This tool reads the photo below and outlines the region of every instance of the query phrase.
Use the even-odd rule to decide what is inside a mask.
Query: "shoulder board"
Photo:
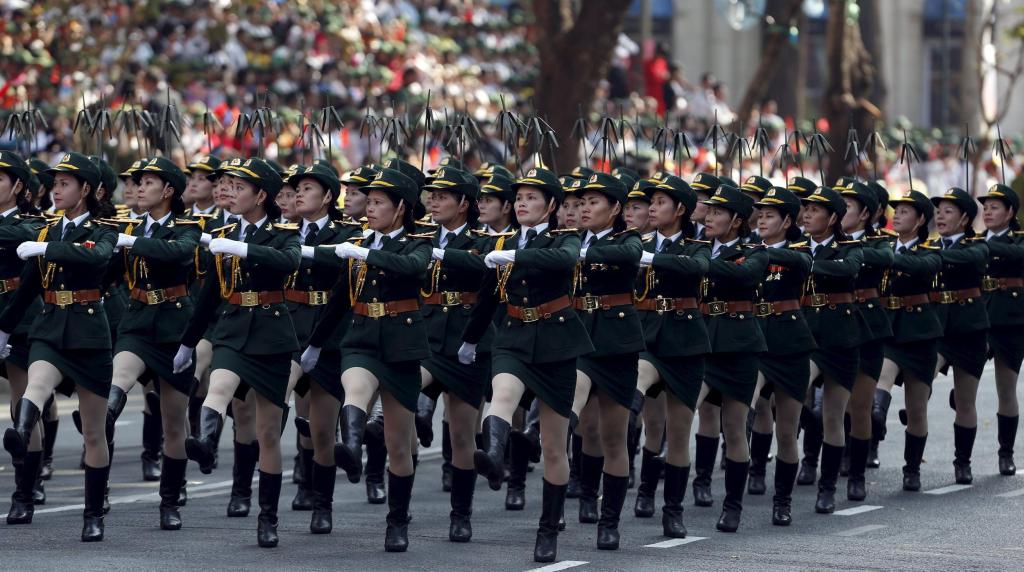
[[[434,235],[433,233],[423,233],[419,234],[408,234],[404,236],[412,239],[416,239],[429,240],[433,239]]]
[[[415,226],[427,228],[437,228],[440,226],[436,223],[434,223],[427,221],[415,221]]]
[[[879,228],[878,231],[880,233],[887,236],[894,237],[898,236],[898,233],[890,229],[886,228]]]
[[[345,242],[355,243],[357,244],[365,240],[366,240],[367,237],[363,236],[352,236],[345,240]]]
[[[858,240],[848,240],[846,241],[837,241],[837,244],[842,245],[850,246],[855,245],[861,245],[861,242]]]
[[[102,219],[95,219],[98,223],[113,224],[136,224],[143,221],[142,219],[120,218],[106,218]]]
[[[204,213],[192,213],[188,215],[197,219],[212,219],[217,218],[220,214]]]
[[[181,225],[199,225],[202,223],[198,220],[183,218],[178,218],[174,220],[174,224]]]
[[[96,220],[95,222],[100,225],[106,226],[114,228],[120,228],[121,223],[119,223],[107,220]],[[47,223],[51,226],[56,223]]]
[[[28,220],[48,220],[47,217],[40,215],[36,215],[23,213],[15,214],[15,218],[19,219]]]
[[[476,230],[478,229],[473,229],[468,232],[476,236],[491,238],[510,237],[515,235],[516,231],[507,232],[501,233],[490,233],[486,231]]]
[[[337,220],[331,221],[337,224],[345,226],[362,227],[362,224],[356,221],[350,219],[346,220],[342,219],[343,220]]]
[[[708,246],[712,245],[712,241],[708,240],[702,240],[691,238],[685,238],[684,241],[689,244],[695,244],[708,245]]]
[[[60,219],[55,219],[47,222],[45,226],[50,227],[56,226],[61,222]]]
[[[298,224],[290,223],[273,223],[272,227],[279,230],[294,231],[298,231],[300,228]]]
[[[962,240],[965,242],[971,243],[986,242],[986,240],[984,236],[977,236],[973,237],[965,238]]]
[[[789,244],[789,248],[794,249],[801,248],[805,248],[809,247],[809,243],[806,241],[800,241],[802,242],[798,242]]]
[[[238,223],[230,223],[228,224],[209,231],[207,232],[212,235],[212,234],[220,232],[224,232],[226,233],[231,231]]]
[[[646,234],[642,236],[643,243],[644,242],[648,242],[654,240],[656,235],[656,232],[652,231],[652,232]]]
[[[918,249],[919,248],[929,250],[933,250],[937,251],[942,249],[938,246],[937,246],[930,244],[920,244],[920,243],[914,246],[914,250]]]
[[[1021,230],[1017,231],[1012,231],[1011,234],[1015,236],[1024,236],[1024,230]]]
[[[864,236],[863,239],[867,241],[886,240],[892,238],[893,236],[885,234],[880,234],[882,235]]]
[[[562,229],[547,230],[548,234],[556,235],[561,234],[569,234],[582,232],[578,228],[566,228]]]
[[[631,227],[619,232],[612,235],[612,237],[617,237],[626,235],[632,233],[642,237],[638,229],[634,227]]]

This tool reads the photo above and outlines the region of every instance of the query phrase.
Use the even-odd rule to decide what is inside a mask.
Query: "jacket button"
[[[522,300],[524,304],[528,303],[528,298],[526,297],[525,296]]]
[[[693,319],[693,315],[691,314],[687,314],[687,318],[688,320],[692,320]]]
[[[446,280],[447,279],[447,275],[446,274],[442,274],[441,278]]]
[[[511,322],[510,320],[506,322],[506,327],[510,327],[511,326]]]
[[[1018,295],[1018,293],[1017,292],[1013,292],[1011,293],[1012,297],[1016,298]]]
[[[312,273],[312,269],[311,268],[307,268],[307,270],[306,268],[307,274],[311,274]]]
[[[874,307],[873,303],[870,303],[867,305],[868,309],[872,309]]]
[[[442,307],[442,311],[443,313],[447,313],[449,310],[449,308],[447,307]]]
[[[280,316],[280,312],[279,311],[275,311],[274,313],[275,317],[279,317]]]
[[[378,302],[377,298],[373,297],[375,298],[372,298],[372,303],[378,303]]]
[[[176,302],[176,308],[181,308],[182,306],[181,302]]]
[[[588,282],[588,279],[585,275],[582,279],[583,284]]]
[[[744,314],[738,314],[739,319],[744,320],[742,319],[746,319],[745,318]]]
[[[406,324],[408,325],[412,325],[413,323],[413,322],[412,318],[406,318]]]
[[[924,310],[920,307],[917,307],[916,311],[919,313],[920,313]]]
[[[87,313],[91,315],[95,313],[93,308],[89,308],[87,311]]]
[[[63,272],[63,267],[61,266],[59,266],[58,269],[59,272]]]
[[[851,315],[851,310],[847,309],[846,312],[847,315]]]
[[[792,320],[797,320],[798,318],[796,314],[792,314],[791,317]]]
[[[152,289],[152,285],[147,283],[146,285],[146,289]]]
[[[64,283],[61,283],[60,287],[63,291],[66,287]]]
[[[621,319],[625,317],[625,313],[623,312],[619,312],[618,315],[619,318]]]
[[[521,281],[521,285],[525,286],[527,285],[527,281],[525,279]]]
[[[560,316],[558,319],[560,323],[564,323],[565,319],[564,320],[564,316]]]
[[[378,280],[375,279],[371,280],[371,285],[377,286],[377,281]]]

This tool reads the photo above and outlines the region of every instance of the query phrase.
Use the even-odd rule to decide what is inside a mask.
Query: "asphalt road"
[[[414,491],[409,553],[389,555],[382,550],[386,506],[366,504],[363,485],[350,485],[341,475],[336,490],[333,535],[315,536],[308,533],[309,514],[289,510],[295,488],[286,477],[280,507],[281,546],[268,550],[255,546],[256,506],[248,519],[225,517],[231,474],[229,431],[224,432],[219,469],[207,477],[189,464],[189,503],[183,510],[184,529],[173,533],[158,529],[157,483],[142,483],[140,467],[141,394],[133,394],[120,422],[117,454],[111,480],[113,509],[106,519],[106,542],[86,545],[79,541],[83,481],[77,466],[81,444],[69,420],[74,400],[60,401],[61,427],[55,454],[56,476],[46,484],[48,503],[38,508],[31,526],[0,526],[0,560],[5,570],[49,569],[78,570],[256,569],[351,570],[529,570],[541,567],[531,561],[540,501],[540,469],[530,474],[525,512],[504,511],[504,492],[494,493],[478,480],[471,544],[448,543],[448,496],[440,490],[440,463],[438,447],[423,452]],[[596,526],[576,522],[576,500],[566,501],[568,528],[559,538],[559,562],[545,570],[945,570],[1024,570],[1024,475],[1000,477],[996,463],[995,398],[991,368],[986,371],[978,404],[982,419],[974,456],[975,483],[965,488],[953,485],[951,412],[945,402],[952,380],[939,378],[931,404],[931,432],[922,473],[923,493],[906,493],[901,490],[902,428],[895,416],[903,397],[897,389],[889,421],[890,437],[882,446],[882,469],[868,471],[869,500],[852,504],[840,493],[836,515],[814,514],[815,487],[796,487],[792,527],[778,528],[770,523],[771,496],[746,497],[742,525],[738,534],[719,533],[714,528],[721,506],[723,474],[716,470],[714,481],[715,507],[695,508],[688,489],[684,516],[690,538],[669,541],[660,535],[660,518],[638,520],[631,514],[635,491],[631,491],[621,526],[623,547],[614,553],[594,549]],[[8,499],[13,489],[13,473],[6,453],[1,453],[0,498]],[[9,415],[1,412],[0,426],[9,427]],[[295,442],[291,424],[283,442]],[[775,465],[769,465],[769,486]]]

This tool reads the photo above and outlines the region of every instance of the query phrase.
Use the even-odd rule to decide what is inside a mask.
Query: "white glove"
[[[641,266],[649,266],[652,264],[654,257],[654,253],[650,252],[644,251],[641,257],[640,262]]]
[[[369,250],[366,248],[357,246],[351,243],[345,242],[335,247],[336,255],[340,258],[351,258],[359,260],[366,260]]]
[[[313,259],[315,251],[314,247],[310,246],[303,245],[301,248],[301,254],[302,258]]]
[[[309,346],[303,352],[300,358],[300,365],[303,372],[308,373],[314,369],[318,361],[321,352],[321,348]]]
[[[205,232],[201,234],[200,242],[202,246],[209,246],[209,245],[213,238],[211,234]]]
[[[458,359],[461,364],[468,365],[474,363],[476,358],[476,348],[477,344],[472,344],[467,342],[463,342],[458,351]]]
[[[499,250],[488,253],[485,257],[485,265],[489,268],[494,268],[514,262],[516,253],[516,250]]]
[[[6,332],[0,331],[0,359],[6,359],[9,355],[11,351],[11,346],[7,343],[10,337],[10,334]]]
[[[17,247],[16,252],[19,257],[23,260],[27,260],[33,257],[45,255],[48,243],[44,242],[23,242]]]
[[[445,251],[444,249],[436,248],[432,248],[432,258],[435,260],[444,260]]]
[[[240,241],[224,238],[217,238],[210,241],[209,248],[210,252],[214,254],[223,254],[232,255],[241,258],[247,258],[248,244]]]
[[[586,258],[588,249],[585,247],[580,249],[579,260],[584,261]]]
[[[192,362],[192,358],[193,348],[190,348],[184,345],[180,345],[174,358],[172,372],[176,374],[180,373],[189,367]]]
[[[128,247],[132,248],[137,237],[123,233],[119,233],[116,246],[118,248]]]

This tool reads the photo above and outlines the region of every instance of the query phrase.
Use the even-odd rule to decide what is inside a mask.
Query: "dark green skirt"
[[[503,352],[494,352],[492,360],[492,375],[496,376],[503,373],[515,376],[525,385],[526,389],[520,402],[520,406],[528,409],[534,397],[538,398],[559,415],[569,418],[571,414],[576,382],[576,358],[540,364],[533,364],[522,361],[518,356]]]
[[[151,377],[165,380],[177,391],[185,395],[191,395],[195,374],[195,359],[184,372],[173,374],[173,360],[180,344],[175,343],[167,344],[157,344],[137,335],[129,334],[123,334],[115,342],[114,355],[123,351],[129,352],[137,356],[145,363],[147,370],[140,378],[140,382]]]
[[[637,387],[639,353],[632,353],[593,358],[585,356],[577,357],[576,369],[589,377],[595,389],[599,389],[620,405],[628,409],[632,406]]]
[[[70,396],[76,388],[85,390],[102,398],[108,398],[112,380],[113,371],[111,351],[106,349],[83,349],[61,350],[44,341],[33,340],[30,347],[28,361],[29,366],[36,361],[48,362],[61,372],[63,379],[56,390],[63,395]]]
[[[339,401],[343,403],[345,394],[341,382],[342,360],[340,351],[322,351],[314,369],[303,377],[316,384]]]
[[[862,344],[860,347],[859,372],[864,374],[872,379],[877,381],[880,376],[884,359],[884,351],[885,339],[875,339]]]
[[[908,376],[926,384],[930,387],[934,378],[937,358],[938,339],[929,339],[905,343],[886,343],[884,347],[884,356],[901,368],[896,380],[897,385],[902,385],[904,376]]]
[[[13,334],[9,339],[9,345],[12,347],[10,353],[4,361],[21,369],[27,371],[29,360],[30,343],[27,334]]]
[[[832,379],[847,390],[852,390],[859,368],[859,358],[860,352],[859,347],[845,348],[823,348],[819,348],[811,352],[810,358],[820,370],[823,376]]]
[[[989,346],[989,355],[997,357],[1015,372],[1019,372],[1024,358],[1024,337],[1019,326],[992,326],[988,333],[987,338]]]
[[[778,355],[766,353],[761,355],[758,361],[758,369],[765,379],[765,383],[761,395],[767,398],[775,390],[801,402],[804,401],[809,383],[810,369],[810,352],[799,352],[794,354]]]
[[[244,400],[250,388],[266,399],[279,407],[284,408],[290,371],[291,357],[290,353],[262,355],[247,355],[226,346],[214,345],[210,372],[220,369],[225,369],[239,376],[241,382],[235,393],[236,398]]]
[[[434,355],[422,361],[421,366],[429,372],[435,381],[422,391],[433,399],[437,399],[441,392],[446,392],[462,401],[479,409],[483,401],[485,387],[489,385],[490,374],[489,367],[489,356],[485,354],[479,355],[474,363],[468,365],[459,363],[458,357]]]
[[[362,368],[371,372],[377,379],[380,385],[380,390],[389,392],[403,407],[413,412],[417,412],[417,403],[421,385],[420,364],[418,360],[385,363],[368,354],[347,354],[342,357],[341,364],[341,372],[354,368]]]
[[[708,353],[706,364],[705,382],[711,390],[707,399],[712,404],[721,405],[723,396],[743,403],[749,406],[752,402],[757,383],[759,358],[757,354],[737,352]]]
[[[656,398],[663,391],[667,391],[677,399],[692,410],[696,410],[696,404],[705,376],[705,357],[702,353],[697,355],[666,358],[660,358],[647,351],[640,353],[639,359],[649,362],[658,372],[660,380],[648,390],[646,396]]]
[[[957,335],[947,335],[939,340],[938,353],[944,357],[948,365],[962,369],[972,376],[980,379],[983,372],[987,356],[987,332],[976,331]]]

